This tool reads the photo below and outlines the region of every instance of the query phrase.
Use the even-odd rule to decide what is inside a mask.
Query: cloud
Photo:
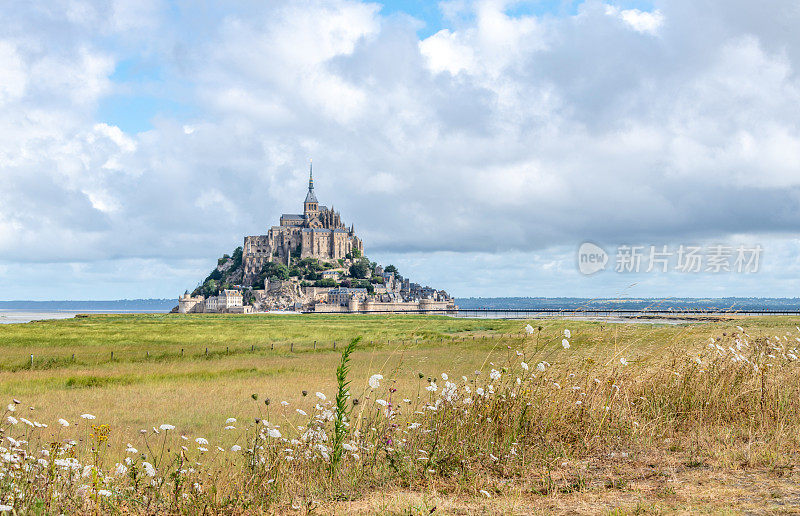
[[[556,15],[518,14],[512,2],[488,1],[442,3],[446,27],[420,40],[420,22],[405,16],[382,16],[378,4],[351,1],[243,2],[222,6],[168,6],[163,2],[52,1],[44,6],[0,7],[5,23],[0,30],[0,169],[5,187],[0,192],[0,260],[15,263],[80,263],[146,260],[167,263],[213,257],[238,245],[243,235],[263,233],[283,212],[297,212],[304,196],[307,159],[313,156],[318,197],[357,227],[370,254],[443,253],[463,266],[495,256],[505,264],[530,254],[556,272],[557,254],[587,239],[604,242],[722,239],[743,232],[769,236],[789,234],[800,224],[800,82],[800,40],[793,30],[800,14],[790,1],[778,2],[765,10],[745,2],[677,1],[646,11],[590,0],[579,4],[575,13]],[[149,130],[131,135],[98,114],[98,104],[132,85],[118,76],[121,63],[145,60],[160,72],[148,80],[147,91],[168,90],[192,108],[184,114],[157,113]],[[516,281],[511,273],[493,284]]]

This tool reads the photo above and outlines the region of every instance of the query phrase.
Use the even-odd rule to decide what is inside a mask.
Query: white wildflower
[[[163,424],[158,427],[162,430],[167,431],[176,429],[174,428],[176,427],[170,424]]]
[[[620,360],[621,365],[626,366],[630,363],[623,357],[621,357]]]
[[[68,427],[69,426],[69,422],[62,418],[61,418],[57,420],[59,424],[64,427]]]
[[[520,364],[523,370],[528,371],[529,369],[529,367],[527,363],[525,362],[521,362],[521,364]]]
[[[274,428],[271,428],[267,430],[268,435],[271,437],[276,439],[281,438],[281,434],[279,430]]]
[[[83,413],[80,417],[87,420],[93,420],[97,418],[93,415],[88,413],[84,414]]]
[[[327,396],[321,392],[316,392],[316,396],[321,400],[324,401],[328,398],[325,397]]]
[[[571,333],[569,329],[564,329],[564,335],[567,339],[571,338]]]
[[[151,477],[155,477],[156,473],[154,466],[150,463],[146,461],[142,461],[142,466],[144,469],[146,474]]]
[[[303,416],[307,416],[308,414],[304,411],[303,410],[298,408],[296,411],[297,413]]]
[[[570,344],[568,340],[566,339],[562,339],[562,347],[565,349],[570,349]]]
[[[239,445],[234,445],[231,447],[231,451],[233,452],[237,452],[241,450],[241,446]]]
[[[209,443],[207,439],[200,437],[199,437],[195,439],[195,442],[200,445],[208,445]]]
[[[384,407],[385,407],[388,405],[387,401],[386,401],[382,399],[378,399],[374,401],[376,402],[376,403]]]
[[[373,389],[377,389],[380,385],[380,379],[381,381],[383,379],[383,375],[379,374],[374,374],[369,378],[368,383],[370,388]]]
[[[534,332],[534,329],[529,323],[525,328],[526,333],[530,335],[531,334]]]
[[[491,380],[496,381],[500,379],[501,375],[500,371],[496,370],[497,369],[492,369],[490,373],[490,376]]]

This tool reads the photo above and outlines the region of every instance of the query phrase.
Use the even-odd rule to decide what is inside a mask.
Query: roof
[[[301,214],[281,214],[281,219],[303,220],[304,220],[305,216]]]
[[[313,188],[309,188],[307,195],[304,202],[307,203],[311,202],[315,203],[319,203],[314,193]]]

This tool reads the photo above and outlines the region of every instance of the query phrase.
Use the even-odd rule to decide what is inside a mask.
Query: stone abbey
[[[303,214],[282,214],[278,226],[271,226],[266,235],[246,236],[244,240],[242,260],[243,270],[243,284],[249,287],[266,262],[276,261],[289,265],[292,258],[317,258],[323,260],[336,260],[363,253],[363,243],[355,234],[353,225],[347,228],[336,211],[320,205],[314,192],[313,171],[310,164],[308,190],[303,206]]]

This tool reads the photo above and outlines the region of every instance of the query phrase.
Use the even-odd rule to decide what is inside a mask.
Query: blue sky
[[[779,1],[766,8],[741,1],[676,1],[672,2],[455,0],[366,3],[355,0],[239,1],[220,4],[159,0],[56,1],[0,7],[0,111],[0,175],[0,286],[2,299],[101,299],[173,296],[201,280],[223,252],[232,252],[245,235],[262,234],[282,213],[297,211],[305,193],[307,159],[314,157],[318,196],[357,228],[372,259],[398,264],[406,275],[461,296],[731,296],[795,296],[798,291],[800,204],[800,39],[795,35],[799,14],[793,2]],[[754,274],[600,273],[585,277],[576,270],[576,249],[587,240],[612,251],[620,245],[762,245],[762,268]]]

